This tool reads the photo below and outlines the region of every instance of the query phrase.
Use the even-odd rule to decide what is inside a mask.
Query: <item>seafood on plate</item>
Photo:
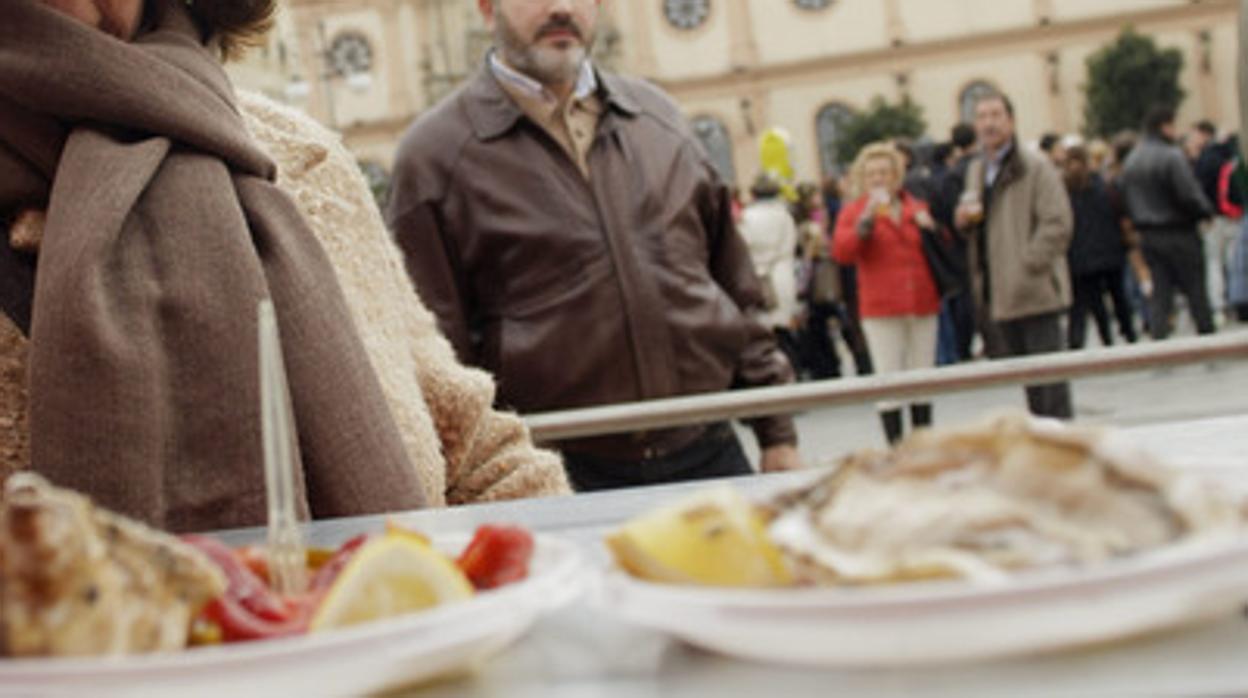
[[[185,645],[191,620],[205,604],[226,591],[225,577],[204,555],[176,538],[98,508],[82,495],[54,487],[37,475],[19,472],[6,481],[0,509],[0,651],[11,656],[126,654],[176,649]]]
[[[234,549],[206,535],[172,536],[97,507],[81,494],[55,487],[36,474],[19,473],[7,479],[0,502],[0,656],[21,657],[120,655],[178,650],[193,645],[261,640],[334,630],[472,598],[473,594],[526,579],[535,544],[529,531],[515,526],[481,526],[457,558],[437,550],[425,536],[392,523],[381,534],[356,536],[335,550],[309,550],[307,559],[310,582],[304,593],[280,596],[268,584],[267,560],[261,548]]]
[[[1019,571],[1059,565],[1092,565],[1201,536],[1239,536],[1246,509],[1240,500],[1188,475],[1165,468],[1126,445],[1112,432],[1008,413],[969,427],[920,431],[891,450],[850,454],[814,483],[754,505],[733,492],[710,492],[635,520],[609,536],[607,542],[621,567],[635,576],[656,581],[734,586],[861,585],[945,578],[997,581]],[[707,550],[733,539],[733,552],[755,562],[726,572],[708,561]]]

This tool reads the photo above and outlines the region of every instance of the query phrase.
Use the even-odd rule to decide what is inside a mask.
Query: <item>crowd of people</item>
[[[740,204],[739,227],[750,245],[760,277],[775,296],[765,317],[802,380],[841,377],[840,355],[853,355],[858,375],[949,365],[985,357],[1018,356],[1086,347],[1089,315],[1102,346],[1137,342],[1142,333],[1157,341],[1172,335],[1181,295],[1198,334],[1210,334],[1221,326],[1248,321],[1248,227],[1243,220],[1246,178],[1235,134],[1223,136],[1205,120],[1180,133],[1173,109],[1161,106],[1150,111],[1139,132],[1123,132],[1109,141],[1046,133],[1031,147],[1017,141],[1012,102],[1003,94],[986,94],[975,104],[975,123],[955,125],[948,140],[922,148],[902,139],[866,145],[844,175],[824,179],[822,206],[811,212],[813,184],[803,184],[785,216],[780,183],[765,171],[752,188],[753,202]],[[1031,386],[1027,402],[1036,413],[1067,418],[1072,412],[1068,385]],[[879,405],[885,437],[894,442],[906,432],[901,405]],[[910,423],[920,427],[932,421],[930,405],[910,405]]]

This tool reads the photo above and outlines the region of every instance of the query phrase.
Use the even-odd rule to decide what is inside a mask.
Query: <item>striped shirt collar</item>
[[[496,78],[529,97],[549,102],[557,102],[557,98],[539,82],[505,64],[496,50],[491,50],[489,57],[489,63],[492,71]],[[572,94],[574,100],[583,100],[598,90],[598,83],[591,61],[587,58],[582,62],[579,75]]]

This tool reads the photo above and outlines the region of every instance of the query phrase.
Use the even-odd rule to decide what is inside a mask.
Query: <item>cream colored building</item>
[[[414,118],[455,88],[477,69],[490,44],[490,37],[482,27],[475,0],[282,0],[280,18],[267,46],[249,55],[245,61],[229,68],[237,83],[306,110],[321,122],[343,133],[347,144],[363,162],[389,168],[399,138]],[[618,34],[607,28],[597,50],[602,61],[614,65],[619,46]]]
[[[746,182],[757,172],[757,137],[772,125],[790,132],[798,178],[815,179],[826,169],[820,151],[835,137],[832,118],[838,110],[863,108],[876,94],[892,100],[906,94],[922,106],[933,138],[946,137],[975,91],[989,85],[1007,91],[1016,102],[1021,136],[1029,140],[1048,130],[1072,134],[1081,128],[1086,58],[1128,25],[1185,54],[1183,84],[1188,94],[1180,118],[1186,122],[1207,117],[1220,124],[1237,124],[1235,0],[605,0],[606,25],[600,58],[626,72],[654,79],[678,100],[722,165],[739,182]],[[388,167],[399,136],[412,119],[475,69],[490,38],[481,30],[475,0],[286,0],[286,13],[272,46],[238,74],[241,80],[308,109],[316,117],[344,132],[348,143],[362,159]]]

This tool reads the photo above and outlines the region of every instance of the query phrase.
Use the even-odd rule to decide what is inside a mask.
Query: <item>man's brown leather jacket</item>
[[[415,284],[463,360],[492,372],[499,382],[499,403],[526,413],[644,400],[790,382],[793,371],[768,330],[748,317],[746,309],[761,306],[762,297],[745,245],[733,226],[728,193],[673,103],[654,86],[599,72],[600,99],[605,108],[588,159],[590,175],[587,180],[554,139],[526,117],[486,67],[464,87],[419,119],[406,134],[397,157],[388,219]],[[696,440],[699,429],[677,429],[561,444],[565,450],[618,457],[660,456]],[[773,418],[752,423],[763,448],[797,441],[790,418]]]

